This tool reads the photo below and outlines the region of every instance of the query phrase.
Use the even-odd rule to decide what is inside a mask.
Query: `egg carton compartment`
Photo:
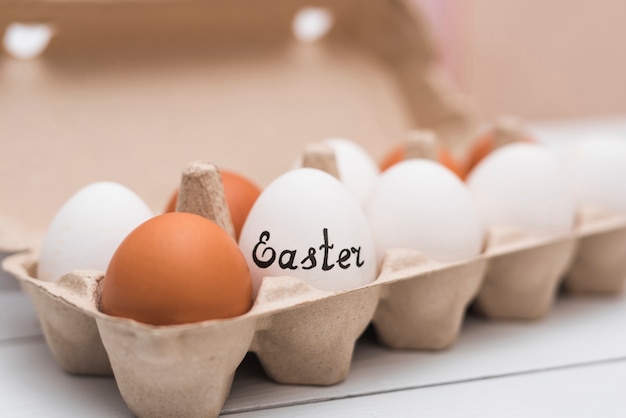
[[[111,375],[112,371],[108,356],[102,342],[98,328],[93,318],[86,316],[82,307],[87,307],[94,296],[97,289],[97,282],[89,279],[93,276],[87,275],[82,279],[78,280],[72,276],[65,276],[56,283],[46,282],[35,279],[30,276],[36,267],[34,262],[24,263],[24,270],[18,271],[7,264],[7,272],[17,275],[20,279],[19,283],[24,292],[28,294],[32,301],[41,326],[47,344],[53,356],[62,368],[69,373],[83,375]],[[18,259],[26,255],[22,254],[10,257]]]
[[[573,235],[558,239],[544,240],[528,236],[522,231],[516,228],[502,228],[490,237],[489,247],[491,256],[485,277],[474,304],[477,311],[487,317],[497,319],[519,319],[528,320],[540,318],[548,313],[553,303],[561,279],[571,264],[576,252],[577,240]],[[516,250],[506,251],[509,246],[517,248]]]
[[[575,233],[565,237],[549,238],[533,237],[513,228],[498,228],[492,231],[485,252],[477,258],[458,263],[438,263],[413,250],[389,250],[377,281],[360,288],[334,293],[317,290],[298,279],[290,277],[269,277],[264,280],[253,307],[249,312],[236,318],[173,326],[151,326],[101,313],[98,309],[100,285],[103,273],[78,270],[65,276],[58,282],[45,282],[35,278],[36,254],[24,253],[8,257],[3,264],[4,269],[17,278],[34,301],[50,349],[62,368],[75,374],[113,374],[123,397],[132,411],[139,416],[159,414],[193,416],[217,415],[228,395],[235,370],[248,351],[255,352],[268,376],[279,383],[329,385],[342,381],[348,374],[355,342],[370,322],[374,324],[381,343],[392,348],[437,350],[449,347],[457,337],[467,308],[474,299],[478,310],[492,318],[532,319],[547,314],[555,298],[560,279],[589,274],[584,281],[588,287],[614,280],[623,283],[626,278],[626,266],[622,263],[594,270],[596,263],[587,261],[596,253],[577,244],[591,238],[618,258],[624,245],[615,245],[615,234],[626,234],[626,219],[597,211],[585,211]]]
[[[566,275],[563,286],[566,290],[574,293],[595,294],[615,294],[621,292],[624,288],[626,276],[626,225],[623,216],[617,216],[598,208],[588,208],[581,213],[580,220],[580,236],[577,254],[570,269]]]

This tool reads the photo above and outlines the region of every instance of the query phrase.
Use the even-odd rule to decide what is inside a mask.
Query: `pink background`
[[[557,0],[531,1],[523,0],[413,0],[430,19],[442,50],[442,62],[457,85],[475,100],[483,116],[489,119],[501,114],[517,114],[532,119],[620,115],[626,112],[626,2],[619,0],[581,1]]]

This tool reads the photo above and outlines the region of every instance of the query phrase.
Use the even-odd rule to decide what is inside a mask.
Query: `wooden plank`
[[[0,270],[0,305],[3,313],[0,317],[0,346],[4,341],[42,335],[37,318],[32,305],[27,295],[22,293],[16,280]]]
[[[112,378],[76,377],[66,374],[56,365],[43,341],[42,336],[29,339],[3,343],[0,348],[0,392],[2,399],[0,403],[0,416],[7,417],[81,417],[132,417],[117,390],[115,382]]]
[[[473,317],[466,321],[459,342],[451,349],[440,352],[419,352],[390,350],[380,346],[371,338],[364,338],[357,347],[350,374],[344,383],[329,387],[313,387],[278,385],[267,380],[252,361],[238,371],[230,397],[225,406],[224,412],[237,412],[356,396],[467,381],[539,370],[591,363],[605,360],[626,358],[626,334],[619,332],[626,320],[626,296],[611,298],[562,297],[553,311],[545,320],[533,322],[504,322],[488,321]]]
[[[626,384],[626,361],[616,363],[608,363],[591,366],[526,374],[473,382],[394,392],[370,396],[315,403],[230,415],[238,418],[257,417],[338,417],[353,416],[386,417],[433,416],[442,417],[554,417],[561,416],[586,418],[592,416],[605,417],[623,417],[626,413],[626,406],[623,395],[623,388]]]

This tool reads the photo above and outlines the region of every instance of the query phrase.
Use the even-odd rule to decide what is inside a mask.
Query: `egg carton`
[[[19,137],[0,158],[2,167],[14,175],[0,179],[2,194],[10,203],[0,215],[0,252],[33,248],[59,200],[81,184],[108,176],[141,191],[153,208],[161,203],[170,178],[189,157],[185,149],[223,161],[228,159],[232,150],[249,147],[253,139],[263,138],[265,149],[281,149],[267,165],[254,147],[237,155],[237,162],[263,182],[273,178],[303,144],[327,135],[329,129],[353,133],[365,147],[379,151],[388,146],[380,138],[396,138],[415,125],[436,131],[456,156],[466,153],[467,139],[476,122],[471,106],[447,84],[436,64],[436,48],[425,21],[409,1],[318,0],[313,3],[334,13],[335,24],[313,54],[296,54],[289,48],[292,18],[300,8],[310,6],[308,0],[267,1],[253,25],[248,10],[230,2],[199,2],[182,7],[173,1],[147,5],[131,2],[116,2],[111,9],[99,4],[97,14],[83,1],[65,5],[61,14],[46,1],[33,1],[29,8],[1,7],[0,23],[49,19],[56,29],[50,49],[63,52],[46,62],[36,62],[37,71],[26,72],[41,89],[28,90],[33,102],[61,103],[59,109],[79,110],[81,120],[70,130],[56,118],[43,118],[36,124],[22,124],[31,108],[9,106],[14,117],[3,127],[6,138]],[[469,304],[491,318],[537,319],[549,311],[561,279],[566,287],[577,292],[615,292],[622,288],[626,272],[626,220],[600,211],[584,211],[574,234],[557,238],[536,237],[508,226],[492,230],[482,255],[461,263],[438,263],[412,250],[389,251],[377,280],[361,288],[334,293],[314,289],[297,279],[286,277],[266,278],[251,311],[238,317],[177,326],[156,327],[106,315],[98,310],[102,272],[69,273],[56,283],[37,280],[37,253],[27,252],[5,258],[2,266],[15,277],[34,302],[48,346],[62,368],[73,374],[114,374],[119,388],[130,409],[139,416],[217,416],[229,391],[236,367],[248,351],[256,352],[268,376],[281,383],[329,385],[341,381],[348,374],[354,343],[371,320],[382,344],[396,348],[438,350],[454,344]],[[127,57],[142,56],[141,44],[172,33],[200,40],[219,40],[220,47],[260,39],[264,48],[252,48],[255,59],[230,62],[227,81],[249,83],[230,110],[234,120],[219,112],[208,112],[199,119],[195,110],[216,105],[206,99],[224,83],[225,73],[211,72],[225,63],[205,53],[206,45],[192,51],[190,61],[177,46],[175,58],[159,47],[174,71],[140,73],[152,83],[150,91],[164,85],[176,85],[182,79],[193,81],[194,89],[184,87],[171,97],[171,106],[143,98],[146,90],[130,88],[125,74],[132,74],[134,61]],[[302,89],[266,89],[268,77],[305,77],[313,89],[339,94],[347,114],[320,111],[320,101],[302,101]],[[279,109],[281,131],[276,133],[275,121],[246,102],[257,103],[260,96],[264,104],[288,103]],[[328,68],[344,67],[374,78],[361,86],[338,74],[329,78]],[[90,91],[98,112],[84,112],[70,99],[78,91]],[[109,93],[126,91],[129,105],[144,110],[127,117],[127,106],[116,106]],[[188,132],[171,144],[172,126],[165,121],[174,120]],[[211,132],[228,132],[230,148],[221,141],[206,141]],[[232,120],[243,121],[260,135],[231,127]],[[107,48],[80,49],[80,44],[99,39]],[[316,114],[315,124],[303,125],[301,114]],[[69,85],[65,80],[79,68],[84,76]],[[18,87],[8,93],[6,104],[23,94]],[[111,150],[124,150],[124,165]],[[401,111],[411,116],[406,122],[396,119]],[[48,132],[52,141],[40,141],[40,132]],[[143,162],[146,172],[127,162]],[[46,172],[45,188],[36,179]],[[94,62],[99,77],[89,77]],[[136,135],[148,126],[153,127],[147,135]],[[254,74],[242,72],[243,66],[254,68]],[[299,113],[290,113],[297,100]],[[398,85],[404,96],[396,97]]]
[[[57,362],[69,373],[114,375],[123,398],[132,412],[139,416],[217,416],[229,394],[235,370],[249,350],[256,353],[267,375],[277,382],[291,384],[332,385],[341,381],[348,375],[355,342],[371,321],[374,325],[380,342],[388,347],[405,349],[436,350],[451,346],[458,336],[466,310],[473,300],[477,310],[492,318],[533,319],[542,317],[550,310],[562,278],[565,288],[578,292],[616,293],[622,289],[626,275],[626,219],[595,209],[587,209],[581,212],[576,230],[567,236],[547,238],[530,235],[517,228],[499,227],[491,230],[483,253],[474,259],[453,263],[437,262],[415,251],[400,249],[390,250],[385,257],[380,274],[374,282],[360,288],[332,293],[315,289],[294,277],[267,277],[263,281],[253,307],[248,313],[234,318],[171,326],[153,326],[104,314],[99,310],[100,288],[103,272],[75,271],[54,282],[40,281],[35,276],[37,256],[33,251],[10,256],[2,262],[4,269],[18,279],[22,287],[31,297],[40,319],[46,340]]]

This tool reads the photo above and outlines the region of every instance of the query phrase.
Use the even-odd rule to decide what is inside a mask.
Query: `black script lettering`
[[[362,267],[364,264],[364,260],[363,262],[360,258],[360,255],[361,247],[355,248],[356,247],[351,247],[351,252],[357,255],[356,263],[357,267]]]
[[[332,264],[328,265],[328,254],[330,249],[334,248],[334,244],[329,244],[328,241],[328,230],[329,229],[325,228],[323,229],[324,243],[319,248],[319,249],[324,251],[324,256],[323,261],[322,270],[325,271],[331,270],[334,266],[334,264]]]
[[[287,268],[292,270],[296,270],[297,268],[298,267],[293,265],[296,254],[296,250],[284,250],[280,255],[278,262],[279,262],[279,266],[283,269]],[[287,262],[283,261],[285,255],[289,255],[289,258]]]
[[[337,262],[340,268],[345,269],[349,268],[351,264],[349,263],[345,263],[350,257],[351,253],[349,249],[345,248],[340,251],[339,256],[337,260]]]
[[[254,246],[253,251],[253,260],[256,265],[261,268],[267,268],[271,266],[274,261],[276,257],[276,253],[274,249],[270,247],[264,248],[261,253],[261,257],[265,258],[265,261],[258,258],[257,256],[257,252],[260,246],[266,246],[271,234],[267,231],[263,231],[259,238],[259,242]],[[266,257],[266,253],[268,250],[270,254],[269,258]]]
[[[308,251],[308,255],[301,262],[302,269],[307,270],[309,270],[315,268],[317,264],[317,261],[315,257],[316,253],[316,252],[315,248],[311,247],[310,247]],[[307,262],[311,263],[307,266],[303,265]]]
[[[286,249],[281,251],[277,258],[277,251],[269,245],[270,235],[270,231],[263,231],[260,235],[257,243],[253,248],[252,257],[255,264],[260,268],[269,268],[278,259],[278,263],[281,269],[298,270],[298,257],[297,250],[293,249]],[[341,248],[335,263],[329,262],[329,257],[334,256],[330,254],[335,245],[329,242],[328,228],[323,228],[323,244],[319,247],[319,251],[323,253],[323,257],[321,269],[324,271],[328,271],[335,267],[336,263],[342,269],[347,269],[354,265],[361,268],[365,263],[361,258],[361,247]],[[314,247],[309,247],[307,255],[299,261],[300,267],[304,270],[310,270],[316,268],[320,262],[317,260],[318,250]],[[351,263],[352,254],[356,255],[356,260]]]

